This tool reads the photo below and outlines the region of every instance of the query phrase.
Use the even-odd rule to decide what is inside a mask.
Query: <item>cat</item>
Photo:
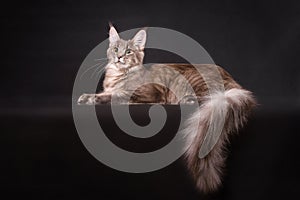
[[[228,141],[228,137],[245,123],[251,111],[255,107],[256,102],[251,92],[242,88],[225,70],[218,66],[210,64],[153,64],[148,70],[143,66],[144,50],[146,42],[146,30],[143,29],[137,32],[133,39],[127,41],[120,38],[118,32],[111,24],[109,34],[109,47],[107,50],[108,63],[105,68],[106,72],[103,84],[103,92],[96,94],[84,94],[79,97],[78,104],[101,104],[114,103],[118,104],[127,103],[149,103],[168,104],[193,103],[198,102],[201,106],[195,110],[186,122],[186,128],[182,131],[186,139],[187,150],[185,156],[188,168],[195,182],[197,188],[204,193],[211,192],[217,190],[221,184],[222,173],[225,163],[226,155],[224,150]],[[225,123],[220,136],[217,142],[209,154],[202,158],[198,156],[201,145],[210,126],[217,126],[221,118],[225,119]],[[226,91],[220,91],[216,88],[213,93],[209,93],[208,82],[212,85],[217,85],[222,84]],[[218,81],[217,74],[212,70],[213,68],[218,70],[222,80]],[[201,74],[206,74],[205,79]],[[199,74],[197,70],[202,71]]]

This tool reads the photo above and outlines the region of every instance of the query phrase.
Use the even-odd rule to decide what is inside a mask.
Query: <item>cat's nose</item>
[[[121,63],[124,63],[124,57],[120,57],[119,60]]]

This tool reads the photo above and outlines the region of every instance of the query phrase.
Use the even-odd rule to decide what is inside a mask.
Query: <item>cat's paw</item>
[[[97,95],[93,94],[82,94],[79,98],[77,102],[79,105],[85,105],[83,104],[88,105],[94,105],[95,103],[95,96]]]

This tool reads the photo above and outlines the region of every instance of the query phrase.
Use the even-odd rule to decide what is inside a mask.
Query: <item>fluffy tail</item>
[[[186,128],[182,131],[186,139],[186,148],[187,150],[185,154],[189,171],[190,171],[196,183],[197,188],[204,193],[210,192],[216,190],[221,183],[222,169],[224,166],[226,157],[225,152],[226,144],[228,141],[228,137],[233,131],[237,131],[245,122],[251,110],[256,104],[253,97],[249,91],[242,89],[233,88],[225,91],[226,92],[217,92],[209,96],[205,97],[201,105],[186,122]]]

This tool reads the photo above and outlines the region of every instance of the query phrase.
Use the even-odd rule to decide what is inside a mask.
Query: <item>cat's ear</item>
[[[110,44],[112,44],[118,41],[119,39],[120,41],[120,38],[118,34],[118,33],[114,27],[110,24],[109,39]]]
[[[132,40],[135,46],[136,46],[141,50],[143,50],[145,46],[146,40],[146,31],[143,29],[141,30],[136,34]]]

